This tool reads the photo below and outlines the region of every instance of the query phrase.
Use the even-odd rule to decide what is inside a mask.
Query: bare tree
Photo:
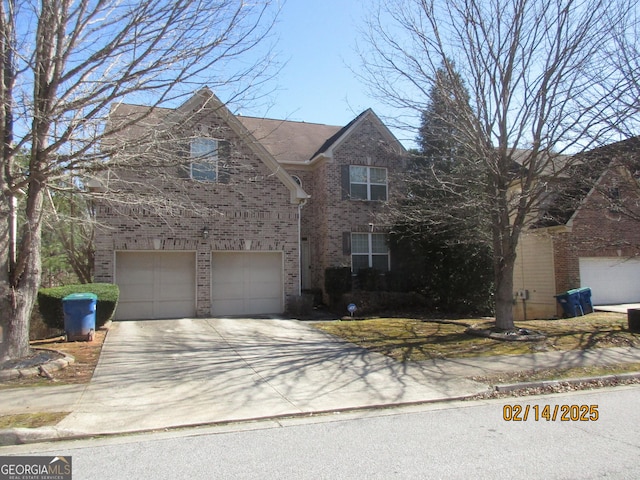
[[[612,26],[613,41],[608,44],[601,64],[606,67],[592,71],[594,80],[599,85],[601,90],[607,92],[610,102],[601,123],[605,130],[617,132],[622,139],[640,135],[640,31],[640,21],[638,17],[639,13],[637,8],[626,11],[623,20]]]
[[[96,230],[95,207],[93,198],[82,193],[78,193],[71,189],[59,189],[52,193],[50,188],[48,192],[49,208],[50,212],[43,218],[44,226],[50,232],[49,241],[54,243],[61,249],[69,269],[77,278],[79,282],[84,284],[93,282],[95,251],[94,239]]]
[[[467,82],[472,109],[454,119],[456,131],[474,160],[482,163],[477,181],[485,199],[477,204],[489,216],[494,259],[496,328],[513,329],[513,270],[520,234],[534,216],[542,198],[547,194],[547,180],[564,174],[571,165],[572,155],[611,138],[614,130],[602,120],[610,114],[615,100],[595,77],[594,72],[605,70],[612,73],[615,67],[604,62],[615,41],[613,32],[622,30],[636,2],[625,0],[441,0],[381,0],[381,4],[368,23],[365,34],[367,49],[361,54],[364,66],[362,77],[379,97],[395,107],[419,114],[424,110],[439,67],[455,64],[455,69],[445,68],[444,73],[453,79],[457,73]],[[458,91],[450,99],[464,106],[466,92]]]
[[[0,3],[0,54],[2,73],[0,85],[0,193],[0,324],[3,336],[0,346],[0,360],[25,356],[29,353],[28,333],[30,316],[40,282],[42,214],[47,192],[58,178],[100,171],[111,153],[105,139],[153,114],[155,109],[172,103],[193,92],[196,85],[224,91],[225,98],[244,99],[269,77],[273,58],[266,42],[278,12],[277,5],[270,0],[247,2],[240,0],[59,0],[5,0]],[[117,124],[105,122],[110,107],[121,102],[143,103],[152,107]],[[16,154],[27,151],[28,168],[18,168]],[[25,219],[19,229],[18,217]]]

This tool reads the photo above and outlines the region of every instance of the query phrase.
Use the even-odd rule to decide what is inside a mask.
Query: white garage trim
[[[196,293],[196,252],[118,251],[115,260],[115,281],[120,289],[120,296],[116,313],[116,320],[142,319],[179,318],[195,316]]]
[[[284,287],[283,256],[282,252],[225,252],[213,251],[212,258],[211,297],[212,301],[211,312],[212,316],[228,316],[270,314],[281,314],[284,310]]]
[[[580,278],[581,287],[589,287],[592,291],[592,301],[594,305],[603,305],[633,303],[640,301],[640,259],[631,259],[615,257],[588,257],[590,258],[579,258]]]

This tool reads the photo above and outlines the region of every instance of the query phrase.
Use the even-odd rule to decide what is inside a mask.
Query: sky
[[[372,97],[350,68],[357,69],[361,63],[355,48],[366,13],[366,7],[372,3],[365,0],[287,0],[283,7],[274,33],[279,39],[276,49],[279,53],[278,60],[286,64],[275,80],[276,91],[272,94],[270,108],[259,111],[243,110],[239,114],[343,126],[370,107],[381,118],[392,114],[391,109]],[[393,131],[407,148],[413,145],[406,132]]]

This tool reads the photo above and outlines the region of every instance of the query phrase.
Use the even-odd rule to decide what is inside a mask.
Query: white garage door
[[[213,252],[212,257],[212,316],[266,314],[283,313],[283,270],[281,253],[275,252]]]
[[[195,254],[191,252],[116,252],[116,282],[120,289],[120,297],[115,317],[120,320],[133,319],[150,319],[191,317],[195,315]]]
[[[580,258],[579,262],[580,270],[581,286],[592,288],[592,300],[595,305],[634,303],[640,301],[640,260],[619,258]]]

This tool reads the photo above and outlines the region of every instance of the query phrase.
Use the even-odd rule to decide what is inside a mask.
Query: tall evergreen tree
[[[449,313],[489,313],[492,284],[491,251],[488,232],[488,222],[478,206],[484,201],[481,186],[482,171],[472,159],[473,152],[465,145],[461,119],[472,114],[468,94],[463,81],[451,62],[447,62],[438,69],[433,82],[427,107],[422,113],[422,120],[417,139],[419,149],[405,181],[409,194],[408,198],[402,199],[394,211],[396,223],[391,243],[394,261],[402,270],[406,288],[418,289],[428,297],[433,308]]]
[[[426,109],[422,112],[420,128],[418,134],[417,140],[422,156],[441,168],[455,164],[456,156],[464,154],[464,137],[460,129],[463,124],[459,119],[470,115],[469,94],[460,75],[451,61],[447,60],[436,72],[434,82],[430,89],[429,101]]]

